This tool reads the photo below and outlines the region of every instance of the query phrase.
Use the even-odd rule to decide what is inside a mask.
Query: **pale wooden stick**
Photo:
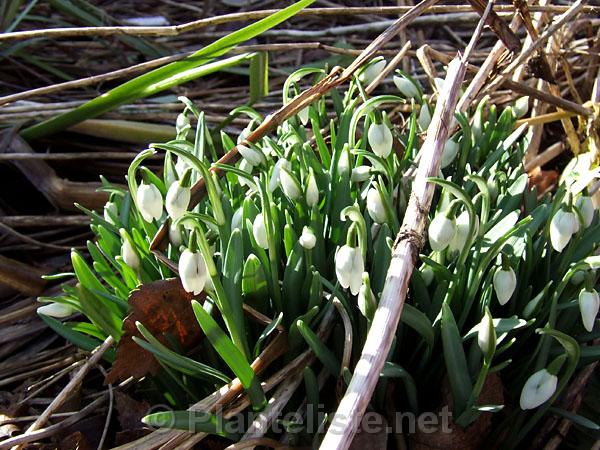
[[[464,56],[455,58],[448,66],[448,73],[441,93],[421,151],[421,158],[403,224],[395,242],[390,266],[386,278],[385,287],[352,379],[320,447],[324,450],[346,450],[351,443],[379,379],[381,370],[387,358],[403,308],[408,288],[408,284],[420,250],[424,242],[423,237],[435,186],[428,181],[429,177],[437,175],[440,169],[441,157],[449,132],[459,94],[459,90],[467,69],[467,60],[479,36],[492,5],[490,3],[483,14]]]

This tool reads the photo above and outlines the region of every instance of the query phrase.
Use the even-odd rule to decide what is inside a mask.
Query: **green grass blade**
[[[187,80],[181,79],[179,75],[207,64],[216,58],[223,55],[239,44],[252,38],[288,19],[315,0],[300,0],[294,4],[248,26],[226,36],[201,49],[183,60],[177,61],[149,72],[125,83],[68,112],[25,129],[21,134],[24,139],[33,140],[61,130],[87,119],[94,118],[123,104],[149,96]],[[171,84],[164,81],[171,80]]]
[[[207,433],[222,436],[235,441],[240,437],[226,431],[233,428],[227,425],[227,421],[221,417],[210,413],[199,411],[165,411],[148,415],[143,418],[142,422],[150,426],[171,428],[183,430],[193,433]]]

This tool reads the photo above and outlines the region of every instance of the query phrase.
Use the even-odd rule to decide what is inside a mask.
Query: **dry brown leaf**
[[[148,374],[154,374],[161,368],[155,357],[149,352],[143,349],[133,341],[132,336],[142,337],[134,323],[140,322],[161,342],[170,347],[168,337],[176,340],[184,350],[188,350],[198,343],[202,334],[191,307],[191,300],[195,297],[184,290],[179,279],[172,279],[158,281],[146,284],[131,293],[128,301],[132,312],[125,320],[123,328],[125,332],[117,347],[115,363],[106,377],[106,383],[113,383],[124,380],[130,377],[140,378]]]

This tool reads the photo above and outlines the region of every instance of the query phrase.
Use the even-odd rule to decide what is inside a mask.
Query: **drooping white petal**
[[[263,249],[267,249],[269,245],[268,240],[264,218],[263,214],[259,213],[254,220],[253,225],[253,235],[258,245]]]
[[[470,228],[469,215],[467,211],[463,211],[456,219],[456,232],[448,247],[451,253],[456,252],[461,252],[465,245],[469,234]],[[479,219],[476,215],[475,222],[475,226],[474,235],[477,236],[479,228]]]
[[[441,162],[441,170],[447,167],[453,162],[456,157],[458,153],[459,148],[459,144],[452,139],[449,139],[446,143],[443,150]]]
[[[182,216],[187,210],[191,197],[191,191],[189,187],[182,187],[179,182],[175,182],[170,187],[166,196],[165,207],[170,217],[174,220],[176,220]]]
[[[387,158],[390,154],[392,150],[393,138],[391,131],[386,124],[382,123],[378,124],[373,122],[369,127],[368,132],[368,141],[371,148],[376,155],[382,158]]]
[[[261,164],[264,160],[264,154],[260,151],[256,149],[248,147],[244,145],[238,145],[237,148],[239,152],[246,161],[253,166],[257,166]]]
[[[309,250],[314,248],[315,247],[317,238],[313,231],[308,227],[305,226],[301,235],[299,239],[299,242],[302,247]]]
[[[315,177],[313,172],[311,171],[309,175],[306,190],[306,201],[308,206],[311,207],[319,203],[319,192]]]
[[[172,224],[169,227],[169,240],[172,245],[176,248],[180,247],[183,241],[181,231],[179,227]]]
[[[362,253],[359,248],[355,248],[352,262],[352,266],[350,282],[350,290],[353,295],[357,295],[359,293],[362,282],[362,274],[364,271],[364,261],[362,255]]]
[[[400,92],[405,98],[409,99],[418,97],[418,90],[416,86],[412,82],[407,79],[403,77],[398,76],[394,76],[393,81],[395,85]]]
[[[592,332],[600,306],[600,298],[598,294],[595,290],[589,291],[585,289],[580,292],[578,301],[583,325],[588,332]]]
[[[386,60],[381,60],[369,65],[366,69],[365,68],[359,76],[360,81],[366,86],[370,84],[382,71],[386,65]]]
[[[578,197],[574,205],[579,209],[583,218],[584,222],[583,224],[585,228],[589,227],[593,220],[595,211],[594,205],[592,199],[588,196],[583,195]]]
[[[161,194],[157,187],[153,184],[148,184],[143,182],[138,189],[136,200],[140,213],[146,222],[152,222],[152,220],[158,220],[162,216],[163,206],[163,199]]]
[[[509,301],[513,294],[517,284],[516,275],[512,268],[507,269],[509,270],[504,270],[500,267],[495,273],[493,277],[493,284],[496,295],[500,304],[505,305]]]
[[[431,122],[431,114],[428,105],[425,103],[421,104],[421,108],[417,122],[422,131],[426,130],[429,126]]]
[[[525,96],[526,97],[521,97],[516,100],[513,110],[517,119],[521,118],[527,114],[529,107],[529,97]]]
[[[541,405],[550,399],[556,390],[558,380],[556,376],[549,373],[547,369],[541,369],[529,377],[523,388],[520,399],[520,405],[523,410],[534,409]]]
[[[561,209],[552,217],[550,228],[550,237],[552,246],[557,252],[561,252],[568,244],[574,231],[574,220],[575,218],[572,213],[564,211]]]
[[[385,223],[387,220],[387,216],[383,201],[379,192],[377,188],[373,187],[368,189],[366,203],[368,213],[375,223]]]
[[[293,201],[297,200],[302,194],[300,186],[298,182],[292,174],[287,170],[281,167],[280,174],[280,181],[283,191],[288,198]]]
[[[124,239],[121,248],[121,255],[125,264],[134,270],[138,270],[140,266],[140,259],[137,253],[132,246],[129,239]]]
[[[435,251],[443,251],[451,242],[456,232],[456,224],[454,219],[448,219],[444,213],[441,213],[436,215],[434,219],[431,222],[429,228],[429,240],[431,248]]]
[[[72,307],[66,304],[54,302],[38,307],[37,309],[37,313],[46,316],[57,318],[65,318],[70,316],[76,311]]]
[[[207,271],[204,259],[200,252],[191,252],[188,248],[181,253],[178,267],[180,276],[184,289],[188,292],[198,295],[205,287],[207,276]]]
[[[354,182],[362,182],[368,180],[371,176],[371,168],[370,166],[362,165],[364,166],[359,166],[353,169],[352,170],[351,177],[351,181]]]
[[[354,248],[344,244],[343,246],[339,247],[335,256],[335,269],[337,278],[341,286],[346,289],[350,286],[355,250]]]

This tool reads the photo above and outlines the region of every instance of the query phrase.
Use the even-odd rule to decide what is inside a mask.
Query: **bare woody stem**
[[[403,308],[408,288],[408,284],[420,250],[424,243],[425,228],[428,220],[428,214],[435,188],[427,179],[439,173],[442,153],[449,134],[459,94],[459,90],[467,70],[467,60],[480,34],[493,2],[490,2],[484,13],[463,57],[458,56],[449,64],[447,76],[421,151],[421,158],[414,182],[410,199],[402,226],[397,236],[381,299],[371,325],[360,359],[356,365],[352,379],[343,398],[340,403],[328,431],[321,444],[320,448],[324,450],[345,450],[350,446],[379,379],[380,373],[387,358]]]

